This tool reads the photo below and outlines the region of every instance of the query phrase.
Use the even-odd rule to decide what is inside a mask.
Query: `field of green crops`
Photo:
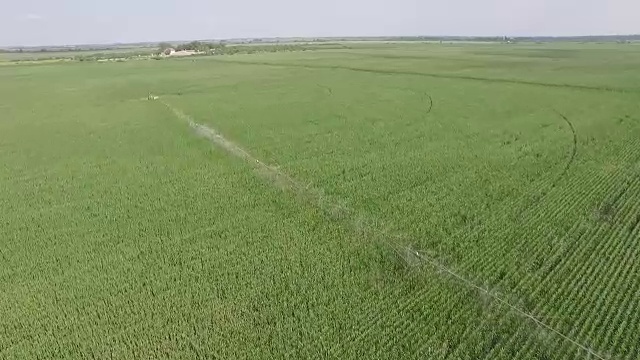
[[[357,44],[340,49],[115,63],[80,62],[0,66],[0,359],[98,358],[137,359],[165,358],[178,359],[639,359],[640,350],[640,46],[624,44]]]

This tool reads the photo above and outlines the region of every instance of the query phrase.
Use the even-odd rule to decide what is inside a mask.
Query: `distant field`
[[[118,63],[68,63],[0,66],[0,207],[0,359],[39,358],[392,359],[640,359],[640,67],[640,46],[609,44],[450,44],[352,43],[351,48]]]
[[[83,56],[90,56],[114,54],[114,55],[121,54],[147,53],[150,54],[158,50],[154,48],[122,48],[118,49],[94,50],[68,51],[22,52],[10,52],[4,53],[0,52],[0,61],[14,61],[37,60],[42,60],[60,58],[67,58]]]
[[[137,57],[142,57],[147,60],[153,55],[158,53],[158,49],[151,47],[131,47],[103,50],[58,51],[16,52],[0,52],[0,65],[6,65],[16,63],[26,63],[31,65],[35,62],[42,63],[47,63],[65,61],[93,61],[105,59],[129,59]],[[283,52],[339,49],[352,48],[346,43],[334,43],[330,42],[314,43],[281,43],[229,44],[219,48],[215,49],[217,55],[242,54],[251,54],[259,52]]]

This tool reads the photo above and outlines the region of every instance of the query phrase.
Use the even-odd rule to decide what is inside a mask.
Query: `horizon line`
[[[476,38],[480,39],[485,38],[499,38],[520,39],[549,38],[557,39],[582,38],[604,38],[627,37],[640,36],[640,33],[631,33],[627,34],[614,34],[568,35],[521,35],[517,36],[501,35],[378,35],[360,36],[356,35],[334,36],[282,36],[248,37],[214,38],[183,40],[149,40],[125,42],[74,43],[49,45],[0,45],[0,49],[53,48],[78,47],[95,46],[107,46],[149,44],[159,44],[164,42],[171,43],[186,43],[194,41],[209,42],[213,41],[222,42],[226,41],[253,40],[261,40],[296,39],[314,41],[326,39],[364,39],[387,38],[391,39],[404,38],[438,38],[442,39],[453,38],[467,38],[471,39]]]

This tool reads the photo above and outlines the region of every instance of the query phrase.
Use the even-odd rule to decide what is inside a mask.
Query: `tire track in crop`
[[[215,145],[253,166],[258,172],[275,185],[285,190],[292,192],[331,214],[338,212],[341,218],[351,220],[349,225],[358,231],[363,226],[360,217],[354,218],[355,211],[329,198],[320,190],[304,184],[294,179],[274,166],[268,165],[252,155],[238,144],[224,137],[221,133],[214,129],[196,122],[192,117],[165,101],[160,102],[179,119],[185,122],[199,135],[209,140]],[[413,264],[415,258],[437,270],[437,272],[455,280],[470,289],[487,296],[521,317],[532,322],[540,328],[563,339],[597,359],[606,360],[598,352],[557,330],[530,313],[514,305],[501,295],[487,288],[478,285],[472,280],[459,273],[453,269],[441,263],[436,259],[414,250],[410,247],[388,240],[390,234],[386,231],[369,226],[366,231],[372,234],[374,238],[391,248],[402,259],[409,265]],[[416,299],[405,299],[407,304],[420,300]]]
[[[637,224],[633,222],[633,219],[629,219],[625,221],[624,225],[628,230],[631,234],[633,230]],[[624,191],[620,191],[616,192],[611,201],[616,202],[618,201],[626,189]],[[602,182],[609,177],[604,177],[603,176],[601,180],[597,181],[589,186],[590,188],[594,186],[597,188],[601,188],[598,184],[604,183]],[[555,212],[558,212],[567,211],[566,208],[562,211],[563,207],[558,205],[555,209],[559,209]],[[611,190],[615,189],[615,184],[613,183],[609,184],[608,182],[608,186]],[[582,336],[578,336],[578,338],[581,338],[586,341],[588,342],[592,341]],[[578,240],[572,240],[571,243],[581,243],[580,239],[576,239]],[[552,271],[556,271],[561,267],[557,266],[554,266],[551,268],[555,270]],[[549,289],[543,286],[542,286],[538,288],[540,289],[538,290],[547,290]],[[580,197],[579,201],[584,203],[585,197]],[[617,276],[613,277],[609,276],[604,276],[605,279],[606,278],[620,278]],[[572,206],[576,209],[581,209],[581,206]],[[603,253],[610,254],[611,254],[610,250]],[[580,221],[574,225],[574,228],[578,225]],[[585,179],[591,179],[590,175]],[[607,344],[607,342],[601,342],[601,344]],[[561,214],[557,214],[558,217],[562,216]],[[610,191],[608,190],[604,192],[608,193]],[[629,156],[624,157],[629,159]],[[574,264],[573,268],[577,267]],[[553,301],[548,302],[553,304]],[[582,186],[585,184],[581,182]],[[628,182],[627,184],[627,188],[629,186]],[[575,135],[575,130],[573,130],[573,131]],[[552,216],[556,218],[556,215]],[[584,309],[584,305],[581,307]],[[599,278],[603,278],[604,277],[599,277]],[[585,263],[589,263],[588,261]],[[617,229],[620,230],[622,229]]]
[[[426,112],[426,115],[430,114],[433,108],[433,99],[430,94],[426,93],[425,94],[426,96],[429,100],[429,106]]]
[[[580,186],[590,188],[590,196],[582,196],[577,198],[568,205],[559,206],[561,205],[556,202],[556,206],[552,206],[557,209],[551,217],[551,219],[560,219],[564,211],[579,211],[584,208],[585,204],[588,203],[589,198],[604,196],[615,191],[617,183],[608,181],[609,176],[597,174],[589,174],[583,178],[587,179],[590,181],[580,183]],[[559,271],[564,264],[559,261],[561,259],[556,259],[558,262],[552,261],[551,273],[546,276],[549,277],[555,272]],[[582,244],[583,242],[575,238],[569,242],[572,244]],[[572,234],[571,230],[563,237],[567,238],[571,238]],[[627,161],[635,155],[630,154],[624,157]],[[614,176],[619,176],[623,174],[622,170],[619,172],[614,174]],[[572,192],[572,188],[570,188],[565,193],[565,195]],[[564,198],[561,193],[557,198],[557,199]],[[615,198],[619,197],[619,192],[613,197]],[[548,217],[546,221],[550,220]],[[635,147],[635,145],[630,147]]]
[[[577,156],[578,144],[577,133],[573,124],[568,118],[559,112],[554,110],[568,125],[573,137],[571,154],[567,162],[558,176],[548,185],[542,185],[549,188],[540,195],[536,197],[536,193],[540,193],[541,189],[533,193],[524,194],[520,210],[517,214],[526,214],[524,213],[534,214],[544,199],[550,195],[550,190],[556,188],[562,179],[567,175]],[[497,221],[499,221],[509,215],[497,215],[489,218],[489,220],[484,222],[483,225],[475,229],[473,234],[474,236],[478,234],[487,227],[492,225]],[[461,228],[460,230],[451,235],[451,237],[458,237],[462,232],[466,231],[466,228]],[[556,213],[562,210],[562,207],[557,207]],[[530,216],[522,216],[522,218],[530,219]],[[501,242],[503,246],[507,246],[507,242]],[[577,185],[574,182],[571,186]]]
[[[595,86],[571,84],[551,83],[540,82],[517,79],[508,79],[492,78],[464,75],[444,74],[421,72],[402,70],[378,69],[363,68],[347,66],[331,65],[318,65],[295,63],[282,64],[258,61],[219,60],[215,59],[211,61],[223,62],[244,65],[253,65],[290,68],[318,69],[342,70],[389,75],[403,75],[418,76],[442,79],[463,80],[483,82],[487,83],[510,84],[534,86],[552,88],[602,92],[628,94],[639,94],[640,90],[616,88],[603,86]]]
[[[428,106],[426,109],[425,115],[426,115],[430,114],[433,108],[434,104],[432,96],[429,93],[425,92],[420,93],[416,91],[412,90],[410,91],[414,93],[414,94],[419,95],[420,95],[422,100],[423,100],[426,104],[428,99]]]
[[[555,188],[562,179],[568,172],[575,160],[577,155],[578,145],[578,139],[576,130],[573,124],[565,115],[554,109],[554,110],[566,123],[569,127],[571,131],[573,138],[573,143],[572,152],[570,157],[568,161],[563,170],[556,180],[552,183],[551,188]]]
[[[425,113],[425,115],[427,115],[431,113],[434,104],[432,96],[428,93],[425,92],[424,95],[428,101],[428,107]],[[329,96],[333,96],[333,90],[331,87],[324,85],[318,83],[317,86],[326,91]]]
[[[560,181],[564,178],[575,161],[577,154],[578,140],[577,133],[573,124],[566,116],[555,110],[554,110],[568,125],[571,131],[573,138],[572,150],[569,159],[561,172],[549,186],[549,190],[556,188]],[[531,199],[529,204],[524,203],[524,210],[519,213],[527,212],[532,214],[535,213],[535,209],[551,192],[546,190],[542,196],[534,197]],[[555,215],[564,208],[558,205],[554,214]],[[515,247],[511,250],[511,254],[519,249]],[[506,246],[508,242],[502,242],[502,246]],[[498,264],[494,262],[493,266],[498,266]]]

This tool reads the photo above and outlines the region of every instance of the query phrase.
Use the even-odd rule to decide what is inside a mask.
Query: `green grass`
[[[640,95],[640,48],[634,45],[598,44],[509,45],[505,44],[349,44],[353,48],[124,63],[66,63],[0,67],[0,225],[0,358],[150,358],[521,359],[638,358],[640,270],[640,113],[637,105]],[[171,108],[216,131],[251,155],[228,151],[197,134]],[[147,102],[149,92],[160,99]]]

